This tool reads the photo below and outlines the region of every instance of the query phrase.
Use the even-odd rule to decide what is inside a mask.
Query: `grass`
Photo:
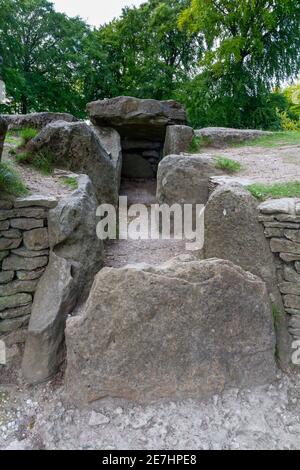
[[[28,142],[38,135],[39,131],[37,129],[31,128],[25,128],[21,130],[19,134],[22,140],[21,141],[21,146],[25,146]]]
[[[239,172],[242,168],[241,164],[233,160],[224,157],[218,156],[216,159],[215,167],[218,169],[221,169],[225,171],[230,174],[234,174]]]
[[[194,136],[192,141],[189,146],[188,151],[188,152],[192,154],[194,153],[198,153],[203,145],[203,139],[200,137]]]
[[[65,178],[61,178],[62,183],[67,186],[71,189],[75,190],[78,189],[78,182],[76,177],[63,177]]]
[[[270,135],[263,136],[253,140],[233,144],[234,147],[244,147],[246,146],[255,147],[276,148],[281,146],[290,145],[300,145],[300,131],[285,131],[283,132],[275,132]]]
[[[40,152],[36,154],[32,154],[28,152],[24,152],[16,155],[16,160],[18,163],[30,165],[31,166],[40,172],[45,175],[50,175],[53,173],[54,165],[54,159],[52,154],[44,152]]]
[[[28,192],[18,172],[13,168],[11,164],[7,163],[0,163],[0,190],[16,196],[20,196],[25,194]]]
[[[297,197],[298,199],[300,196],[300,181],[295,181],[297,182],[278,183],[270,185],[262,184],[257,183],[249,186],[247,188],[252,194],[257,199],[262,201],[271,198]]]
[[[20,137],[15,133],[13,133],[9,131],[10,132],[7,132],[5,139],[5,143],[11,144],[14,145],[19,145],[20,143]]]

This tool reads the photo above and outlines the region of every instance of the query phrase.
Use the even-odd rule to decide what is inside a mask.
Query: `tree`
[[[83,102],[81,77],[79,73],[82,53],[82,41],[89,31],[86,25],[79,18],[69,19],[66,15],[55,12],[52,4],[45,0],[0,0],[0,53],[3,57],[3,78],[7,87],[7,94],[12,98],[11,110],[24,113],[43,110],[69,111],[80,116],[83,111]]]
[[[181,27],[187,27],[191,32],[201,34],[205,45],[205,52],[201,59],[200,65],[202,72],[195,82],[189,84],[190,90],[195,92],[197,99],[193,101],[193,96],[188,98],[199,106],[198,113],[207,124],[223,123],[223,125],[235,125],[239,127],[276,127],[280,125],[276,109],[279,101],[271,95],[272,88],[285,79],[295,77],[300,71],[300,56],[299,52],[300,40],[299,28],[300,20],[300,3],[292,0],[225,0],[192,0],[190,7],[183,12],[180,18]],[[199,100],[199,83],[202,88]],[[195,114],[193,106],[191,112]],[[210,114],[212,108],[214,115]]]

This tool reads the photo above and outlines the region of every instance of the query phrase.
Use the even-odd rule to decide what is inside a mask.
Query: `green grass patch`
[[[61,178],[60,180],[64,185],[69,187],[70,189],[74,190],[78,189],[78,182],[76,177],[63,177],[65,178]]]
[[[18,172],[14,169],[10,163],[6,163],[2,162],[0,165],[0,190],[16,196],[20,196],[25,194],[28,192],[26,187],[23,182],[21,177]]]
[[[247,188],[252,194],[256,198],[262,201],[271,198],[282,198],[287,197],[300,198],[300,181],[295,181],[297,182],[278,183],[271,185],[261,184],[259,183],[248,186]]]
[[[13,133],[9,131],[10,132],[7,132],[5,139],[5,143],[7,144],[16,145],[16,146],[20,144],[20,137],[15,133]]]
[[[276,148],[283,146],[290,145],[300,145],[300,131],[285,131],[283,132],[275,132],[271,135],[263,136],[253,140],[246,141],[241,143],[236,143],[232,145],[235,147],[243,147],[247,146],[253,147]]]
[[[24,152],[16,155],[16,160],[18,163],[25,164],[31,166],[40,172],[45,175],[50,175],[53,173],[54,165],[54,159],[53,155],[47,152],[41,152],[34,154],[28,152]]]
[[[240,163],[228,158],[219,156],[216,159],[215,167],[218,169],[221,169],[225,171],[230,174],[234,174],[239,172],[240,171],[242,167]]]
[[[197,153],[199,152],[201,148],[204,144],[203,138],[201,137],[194,136],[192,141],[189,146],[188,151],[189,153],[194,154],[192,153]]]
[[[38,135],[39,131],[39,130],[32,128],[25,128],[21,130],[19,134],[21,139],[21,146],[25,146],[28,142]]]

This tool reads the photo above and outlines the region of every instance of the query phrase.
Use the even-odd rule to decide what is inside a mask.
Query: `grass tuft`
[[[285,198],[283,197],[300,198],[300,181],[295,181],[297,182],[278,183],[271,185],[261,184],[259,183],[248,186],[247,188],[252,194],[257,199],[262,201],[271,198]]]
[[[21,142],[21,146],[25,146],[28,142],[38,135],[39,131],[37,129],[31,128],[25,128],[20,131],[20,134],[19,134],[22,140]]]
[[[52,154],[47,152],[41,152],[34,154],[28,152],[24,152],[16,155],[16,160],[18,163],[30,165],[31,166],[40,172],[45,175],[50,175],[53,173],[54,165],[54,158]]]
[[[13,168],[11,164],[7,163],[0,163],[0,190],[16,196],[24,195],[28,192],[26,187],[23,182],[18,172]]]
[[[277,148],[281,146],[290,145],[300,145],[300,131],[285,131],[283,132],[275,132],[271,135],[263,136],[253,140],[233,144],[234,147],[256,147],[273,148]]]
[[[216,158],[216,160],[215,167],[218,169],[222,169],[228,173],[233,174],[238,173],[241,169],[242,167],[240,163],[228,158],[222,157],[220,156]]]
[[[62,183],[66,186],[67,186],[71,189],[74,190],[78,189],[78,182],[76,177],[63,177],[65,178],[61,178]]]
[[[200,137],[194,136],[193,139],[190,144],[188,150],[188,152],[192,154],[194,153],[198,153],[203,145],[203,139]]]

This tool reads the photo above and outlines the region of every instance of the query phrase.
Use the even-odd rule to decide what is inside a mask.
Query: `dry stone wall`
[[[0,199],[0,325],[0,337],[13,332],[28,325],[30,317],[34,295],[41,277],[48,263],[49,255],[49,242],[47,222],[48,211],[57,204],[56,200],[50,197],[30,196],[13,200],[1,194]]]
[[[265,236],[270,240],[270,246],[275,258],[277,269],[279,289],[282,295],[284,307],[289,319],[289,332],[294,340],[300,340],[300,199],[289,199],[271,200],[261,204],[259,208],[260,213],[259,218],[264,226],[265,232]]]

